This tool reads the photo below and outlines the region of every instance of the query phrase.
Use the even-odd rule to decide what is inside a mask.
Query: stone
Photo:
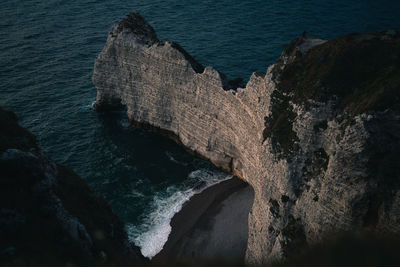
[[[66,167],[56,163],[50,158],[37,146],[35,137],[25,129],[18,125],[16,115],[0,108],[0,237],[1,266],[11,266],[18,262],[25,262],[37,266],[55,266],[62,265],[68,262],[75,266],[92,266],[100,264],[125,266],[134,263],[146,264],[138,248],[130,244],[122,222],[112,211],[110,205],[102,198],[94,195],[82,178]],[[97,238],[100,230],[102,234],[101,240]]]
[[[400,148],[399,114],[400,40],[399,34],[351,34],[327,41],[316,38],[297,38],[289,44],[275,63],[268,67],[266,74],[253,73],[246,85],[228,80],[225,75],[211,67],[204,67],[180,47],[170,41],[158,41],[153,30],[138,13],[128,15],[119,25],[113,26],[103,49],[95,60],[93,82],[97,88],[96,109],[103,110],[122,103],[126,105],[128,118],[133,123],[168,133],[190,150],[207,159],[224,170],[231,172],[251,185],[254,190],[254,201],[249,217],[249,232],[246,261],[251,264],[264,264],[286,256],[296,247],[321,241],[328,233],[366,229],[379,232],[400,232],[400,175],[397,152]]]

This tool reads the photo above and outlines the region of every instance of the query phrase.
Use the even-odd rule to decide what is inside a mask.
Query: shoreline
[[[172,229],[167,241],[162,250],[150,261],[154,263],[177,262],[206,261],[218,259],[225,262],[243,263],[245,252],[247,246],[248,228],[248,215],[251,208],[254,196],[253,190],[248,184],[236,177],[232,178],[212,186],[193,196],[171,220],[171,225]]]

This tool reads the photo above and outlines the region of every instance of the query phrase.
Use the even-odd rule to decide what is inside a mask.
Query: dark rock
[[[154,30],[144,19],[139,13],[133,12],[134,13],[127,14],[121,21],[117,26],[117,30],[121,32],[125,30],[129,31],[135,35],[138,41],[142,42],[144,44],[151,45],[157,42],[158,42],[158,40],[156,34]]]
[[[142,44],[142,37],[127,30],[108,37],[105,47],[96,59],[92,80],[98,89],[96,103],[110,103],[115,100],[126,102],[128,120],[158,131],[166,131],[190,150],[208,159],[218,167],[236,174],[254,187],[254,205],[249,217],[249,236],[246,258],[248,264],[263,265],[289,254],[300,244],[320,241],[328,234],[367,228],[373,231],[399,233],[400,195],[399,149],[400,101],[400,35],[396,31],[368,34],[348,34],[329,41],[305,36],[294,39],[285,49],[275,63],[268,68],[265,75],[254,73],[245,86],[238,80],[231,82],[220,72],[210,67],[201,68],[193,67],[193,58],[185,55],[170,42]],[[284,202],[282,195],[287,196],[291,201]],[[144,32],[150,26],[144,25]]]
[[[112,211],[108,203],[102,198],[93,194],[84,181],[71,170],[66,167],[56,164],[37,147],[34,136],[17,124],[16,117],[13,113],[0,109],[0,216],[0,266],[13,266],[15,261],[24,262],[28,265],[41,266],[57,266],[68,263],[78,266],[90,266],[102,263],[107,265],[122,266],[129,264],[146,264],[138,249],[129,243],[123,224]],[[97,238],[99,230],[102,234],[102,239]]]

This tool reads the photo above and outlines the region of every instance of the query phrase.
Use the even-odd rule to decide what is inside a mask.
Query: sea
[[[98,114],[91,108],[97,94],[91,79],[95,57],[104,47],[109,28],[129,12],[138,11],[154,27],[160,39],[178,42],[204,66],[213,66],[231,78],[240,77],[248,80],[252,72],[264,72],[279,56],[286,44],[306,31],[307,35],[330,39],[350,32],[374,32],[400,28],[400,1],[344,0],[299,0],[207,1],[195,0],[112,0],[108,1],[92,0],[0,0],[0,106],[16,112],[21,124],[36,135],[40,145],[54,160],[71,168],[87,181],[92,189],[111,203],[113,210],[125,223],[130,240],[140,247],[143,254],[150,258],[161,250],[171,230],[170,221],[173,216],[191,196],[231,176],[216,169],[210,164],[187,153],[185,149],[165,137],[129,125],[123,111],[109,114]]]

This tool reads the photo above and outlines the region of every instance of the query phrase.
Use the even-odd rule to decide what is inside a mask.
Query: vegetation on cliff
[[[291,95],[291,99],[294,103],[301,104],[310,99],[321,102],[325,102],[335,95],[339,98],[338,108],[345,109],[350,115],[355,115],[370,111],[374,111],[388,109],[399,110],[400,90],[400,34],[394,31],[374,34],[348,34],[326,42],[311,49],[304,55],[295,48],[299,45],[299,38],[292,41],[285,50],[286,55],[292,58],[291,63],[286,65],[282,70],[278,78],[280,91]]]
[[[280,58],[267,71],[265,75],[254,74],[244,89],[233,91],[241,80],[227,84],[222,74],[210,67],[205,68],[203,73],[196,73],[190,66],[190,61],[168,42],[163,46],[146,46],[134,40],[142,36],[126,35],[130,30],[113,30],[114,37],[109,37],[106,46],[96,59],[93,80],[98,90],[96,102],[99,106],[108,104],[113,98],[126,102],[128,119],[174,133],[184,145],[222,168],[236,172],[254,188],[254,205],[249,217],[249,230],[246,262],[252,264],[265,264],[293,253],[302,243],[311,244],[322,240],[331,233],[369,229],[378,232],[399,232],[399,173],[396,161],[400,142],[399,131],[399,33],[395,31],[373,34],[349,34],[330,41],[310,37],[297,38],[289,44]],[[114,69],[117,62],[120,68]]]
[[[286,47],[274,70],[274,79],[277,83],[279,89],[272,94],[271,114],[265,120],[264,138],[272,138],[272,143],[276,151],[286,155],[295,149],[296,137],[292,125],[295,115],[291,107],[290,103],[309,107],[313,105],[311,101],[325,103],[329,101],[335,101],[335,106],[338,114],[344,112],[347,119],[363,113],[388,110],[400,111],[400,34],[394,31],[372,34],[348,34],[315,46],[305,53],[301,52],[299,48],[308,38],[295,38]],[[315,130],[321,127],[316,126]]]

